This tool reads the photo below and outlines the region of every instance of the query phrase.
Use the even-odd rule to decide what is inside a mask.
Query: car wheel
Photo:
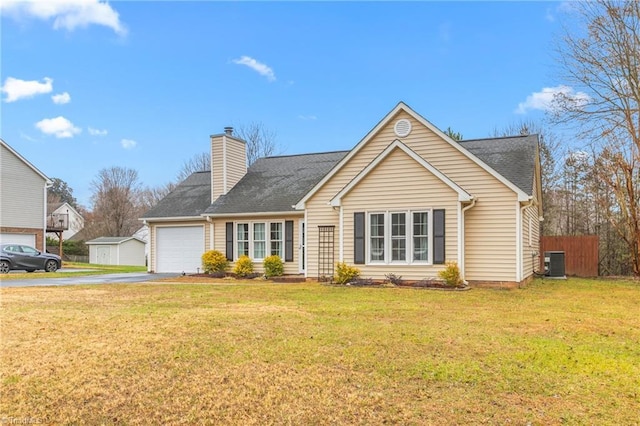
[[[31,273],[32,273],[36,270],[34,269],[29,269],[27,270],[26,271],[26,272]]]
[[[45,271],[48,272],[54,272],[58,269],[57,262],[54,260],[48,260],[45,265]]]
[[[8,261],[3,260],[1,261],[0,262],[0,273],[6,274],[7,273],[10,271],[10,265]]]

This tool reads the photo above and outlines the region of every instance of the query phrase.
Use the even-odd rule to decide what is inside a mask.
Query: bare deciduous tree
[[[138,178],[138,174],[136,170],[120,167],[110,167],[112,168],[101,169],[95,179],[91,182],[93,209],[93,213],[95,217],[94,232],[99,232],[104,236],[131,236],[141,225],[138,219],[144,209],[139,203],[140,184]]]
[[[567,30],[557,52],[565,83],[577,91],[568,90],[557,95],[554,100],[555,109],[553,117],[557,123],[568,123],[577,125],[581,136],[592,142],[597,153],[595,172],[615,198],[615,207],[607,211],[608,219],[618,234],[627,244],[634,275],[640,275],[640,1],[621,1],[600,0],[572,3],[576,15],[586,27],[581,33]]]
[[[249,166],[255,162],[259,158],[276,154],[279,150],[276,140],[276,133],[265,126],[260,122],[253,122],[237,126],[234,130],[234,136],[243,140],[246,142],[247,165]],[[178,183],[182,181],[192,174],[192,173],[211,170],[211,159],[209,151],[196,154],[192,157],[184,162],[176,178]]]
[[[260,158],[277,154],[278,148],[276,140],[276,132],[269,129],[261,122],[252,122],[247,124],[243,124],[236,127],[235,134],[246,142],[247,162],[249,166]]]
[[[147,187],[138,192],[138,200],[137,202],[145,211],[153,207],[176,187],[176,184],[172,182],[166,184],[155,187]]]
[[[193,173],[198,172],[211,170],[211,160],[209,152],[203,152],[194,155],[194,156],[184,162],[176,178],[178,184],[181,182]]]

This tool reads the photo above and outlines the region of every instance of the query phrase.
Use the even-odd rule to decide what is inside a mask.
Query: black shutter
[[[365,212],[355,212],[354,215],[354,264],[365,264]]]
[[[233,261],[233,255],[234,249],[233,251],[234,246],[233,231],[234,229],[233,222],[227,222],[226,225],[226,256],[227,260],[232,261]]]
[[[437,209],[433,211],[433,264],[445,264],[445,209]]]
[[[293,245],[294,237],[293,239],[294,221],[285,221],[285,257],[284,262],[292,262],[294,258],[293,251]]]

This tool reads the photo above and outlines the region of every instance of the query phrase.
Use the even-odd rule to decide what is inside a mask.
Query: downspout
[[[460,209],[458,233],[459,247],[458,255],[459,261],[459,267],[462,279],[466,284],[465,275],[465,246],[464,242],[465,238],[465,212],[475,206],[477,198],[473,197],[470,204]],[[459,207],[461,207],[463,203],[459,203]]]
[[[42,245],[41,249],[43,253],[46,253],[46,246],[47,214],[47,198],[48,188],[53,187],[53,182],[47,179],[45,182],[43,193],[43,204],[44,202],[43,210],[43,232],[42,236],[43,238]]]
[[[214,223],[210,216],[205,216],[206,221],[209,223],[210,238],[209,239],[209,248],[207,249],[211,250],[215,249],[214,231],[215,227]]]
[[[339,210],[339,228],[340,226],[339,233],[339,260],[340,262],[344,262],[344,216],[343,207],[341,203]]]
[[[523,242],[523,215],[524,209],[528,208],[534,204],[534,200],[531,195],[527,204],[520,206],[517,219],[517,248],[516,246],[517,263],[516,280],[519,284],[523,279],[523,271],[524,267],[523,256],[523,250],[522,246]]]
[[[145,261],[146,263],[147,268],[147,272],[150,273],[152,272],[151,267],[151,241],[152,235],[151,228],[148,224],[147,220],[143,219],[142,221],[143,225],[148,227],[148,240],[145,246],[145,250],[146,252],[146,250],[148,244],[148,253],[145,252]]]

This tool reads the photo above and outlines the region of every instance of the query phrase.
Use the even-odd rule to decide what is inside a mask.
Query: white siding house
[[[0,243],[19,243],[31,245],[44,252],[45,246],[47,189],[51,184],[50,179],[12,148],[5,141],[0,138]]]

